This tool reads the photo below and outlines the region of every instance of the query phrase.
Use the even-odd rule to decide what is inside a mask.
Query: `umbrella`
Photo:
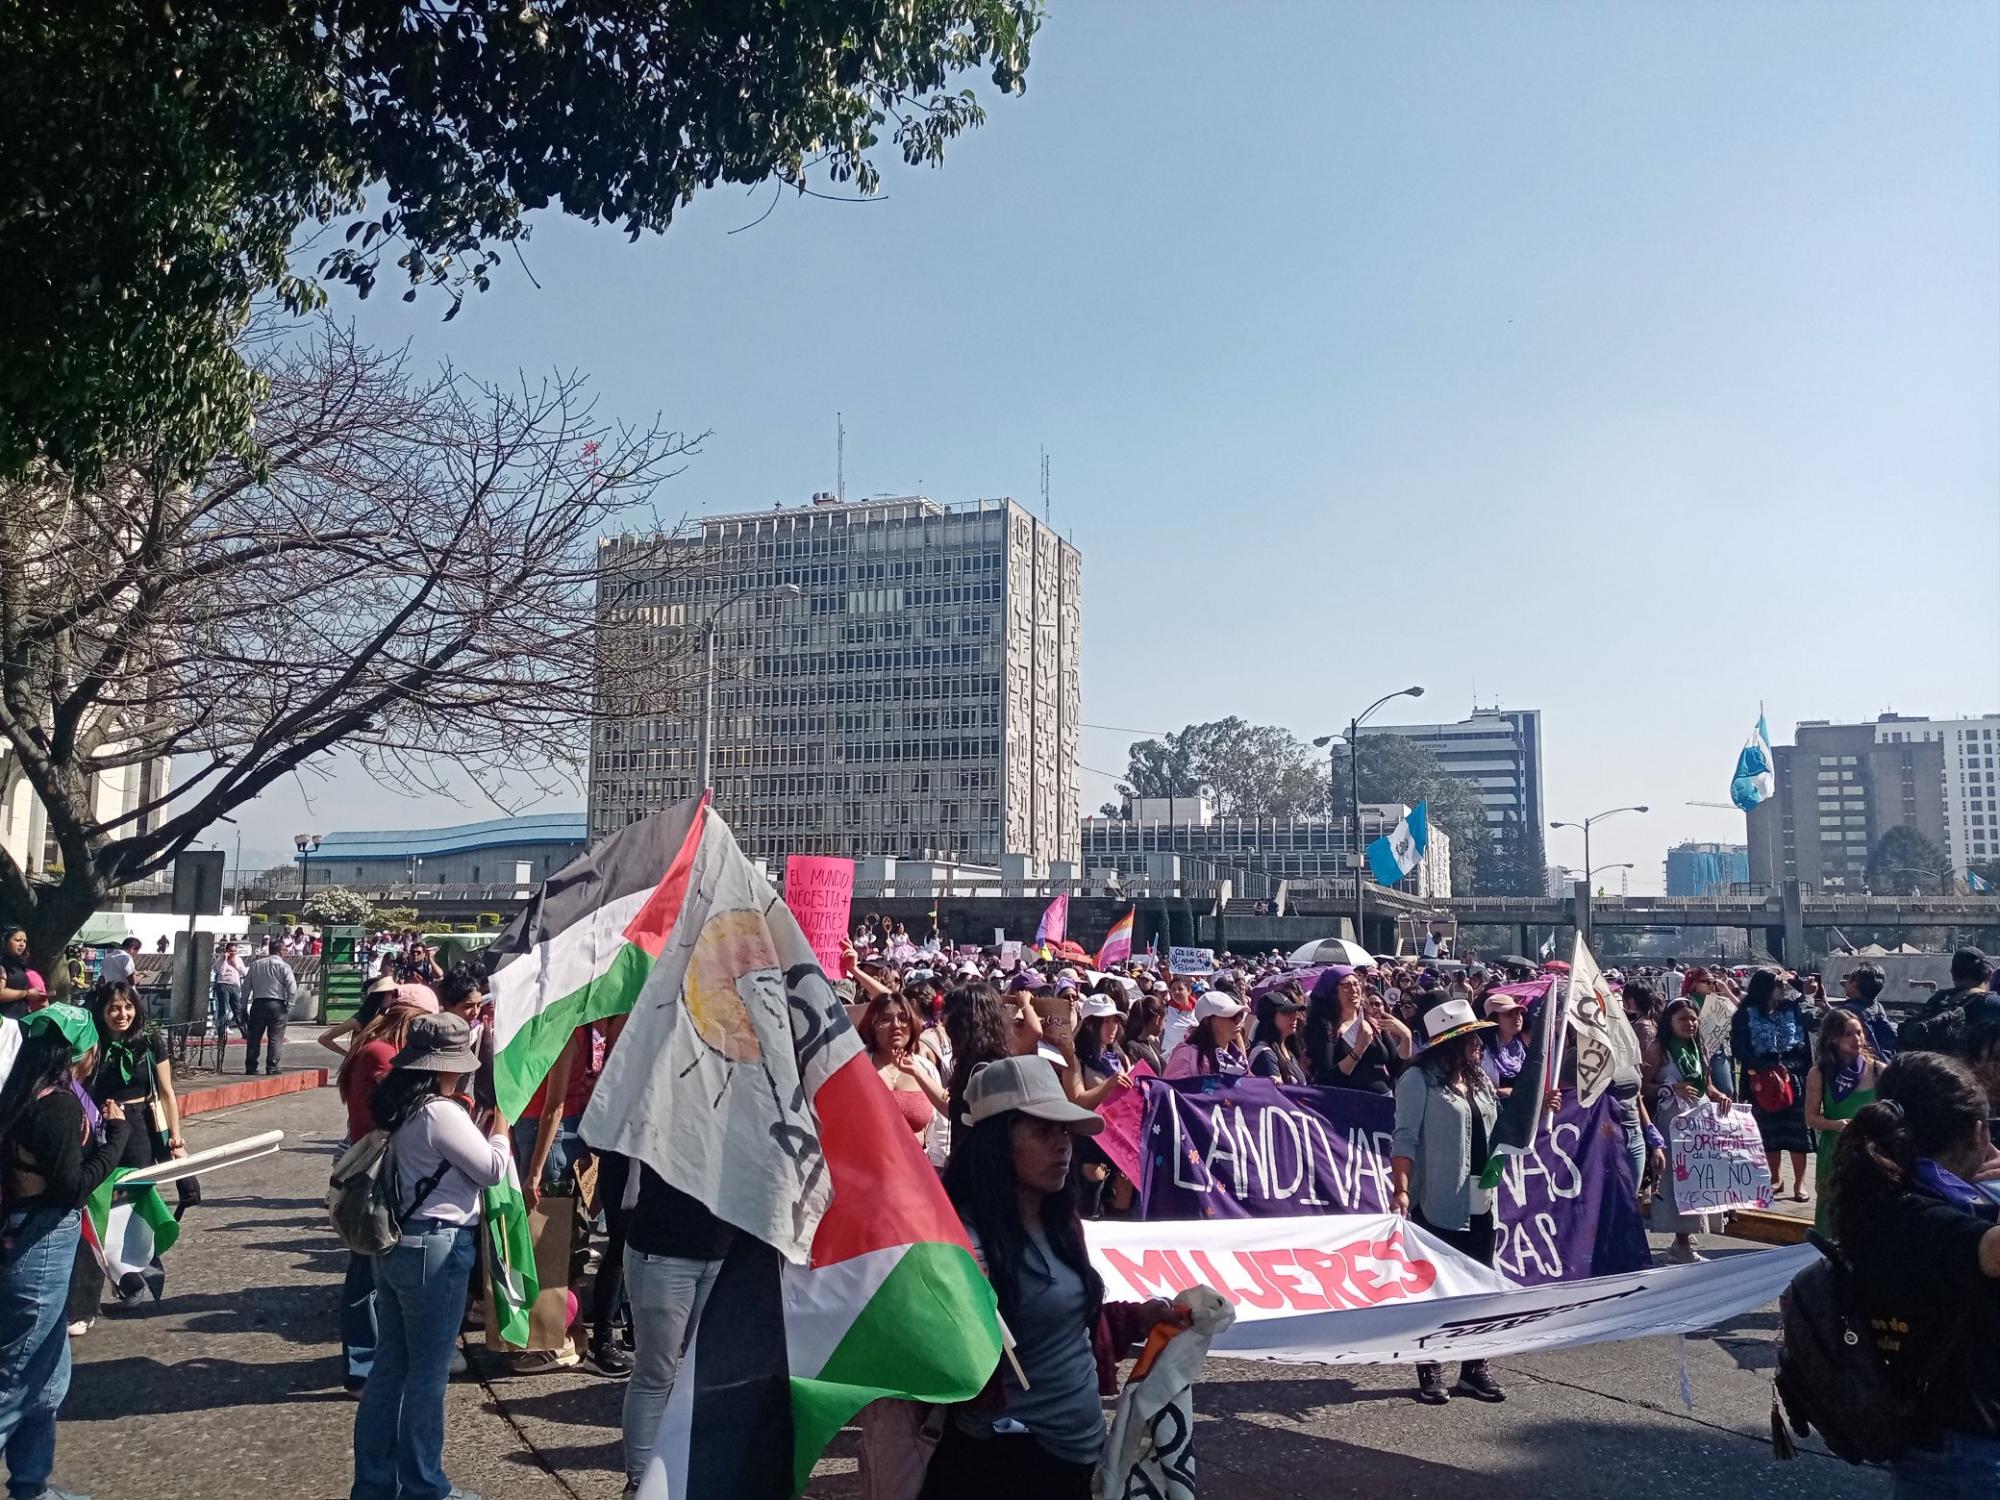
[[[1296,982],[1309,994],[1322,974],[1329,971],[1332,966],[1315,965],[1300,969],[1289,969],[1266,976],[1252,983],[1249,992],[1251,999],[1261,999],[1264,995],[1285,985]],[[1346,966],[1339,966],[1342,972],[1346,972]]]
[[[1495,961],[1503,966],[1524,968],[1532,970],[1537,967],[1536,961],[1520,955],[1502,955]]]
[[[1087,964],[1093,961],[1093,955],[1072,940],[1063,940],[1053,945],[1053,952],[1057,958]]]
[[[1569,973],[1572,966],[1567,962],[1559,960],[1552,960],[1542,965],[1543,970],[1559,973]]]
[[[1342,938],[1324,938],[1303,945],[1287,956],[1287,963],[1295,968],[1338,963],[1358,968],[1375,966],[1376,960],[1359,944]]]

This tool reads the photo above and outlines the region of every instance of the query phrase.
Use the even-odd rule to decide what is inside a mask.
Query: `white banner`
[[[1299,1218],[1091,1224],[1087,1231],[1090,1254],[1112,1301],[1167,1296],[1195,1282],[1215,1285],[1235,1304],[1236,1322],[1211,1345],[1214,1355],[1285,1363],[1370,1364],[1499,1357],[1622,1339],[1697,1332],[1772,1301],[1818,1253],[1810,1245],[1739,1253],[1701,1264],[1662,1267],[1622,1275],[1520,1288],[1393,1216],[1315,1216]]]
[[[1670,1166],[1674,1203],[1679,1213],[1692,1214],[1740,1207],[1769,1208],[1774,1190],[1762,1141],[1749,1108],[1738,1106],[1723,1112],[1707,1100],[1673,1120],[1669,1128]]]
[[[1580,935],[1575,944],[1568,993],[1568,1019],[1576,1038],[1576,1075],[1579,1103],[1592,1104],[1611,1083],[1622,1077],[1636,1083],[1639,1079],[1642,1061],[1639,1045],[1619,1001]]]

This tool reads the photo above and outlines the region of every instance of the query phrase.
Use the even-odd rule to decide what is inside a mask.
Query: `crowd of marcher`
[[[1089,1219],[1133,1212],[1137,1190],[1094,1143],[1105,1102],[1146,1079],[1256,1078],[1391,1095],[1393,1208],[1475,1261],[1494,1263],[1494,1197],[1480,1181],[1501,1104],[1520,1084],[1538,1011],[1565,982],[1559,963],[1405,958],[1295,970],[1279,956],[1223,957],[1206,974],[1176,974],[1148,954],[1098,970],[1086,957],[947,947],[870,920],[847,942],[836,986],[896,1113],[938,1169],[996,1292],[1013,1344],[985,1397],[945,1412],[878,1402],[861,1417],[864,1490],[874,1500],[1088,1494],[1117,1357],[1171,1308],[1109,1304],[1083,1249]],[[503,1121],[479,1081],[488,1021],[483,974],[406,939],[382,947],[359,1014],[319,1038],[336,1053],[349,1144],[390,1132],[402,1238],[387,1254],[349,1259],[340,1332],[347,1389],[356,1396],[354,1500],[469,1500],[444,1475],[443,1396],[465,1330],[486,1317],[476,1245],[480,1192],[515,1169],[531,1206],[567,1199],[581,1240],[574,1263],[585,1354],[565,1343],[513,1356],[520,1374],[575,1366],[625,1381],[624,1454],[629,1491],[642,1479],[684,1348],[737,1231],[645,1167],[585,1144],[579,1123],[621,1028],[617,1020],[581,1026],[520,1120]],[[2000,1236],[1988,1183],[2000,1176],[1988,1124],[2000,1079],[2000,1011],[1982,955],[1956,955],[1953,984],[1898,1027],[1883,1009],[1880,967],[1858,963],[1830,1001],[1810,976],[1668,964],[1609,973],[1643,1060],[1609,1084],[1630,1149],[1633,1189],[1678,1261],[1697,1261],[1708,1220],[1678,1213],[1661,1183],[1665,1134],[1687,1109],[1749,1107],[1783,1194],[1803,1200],[1810,1156],[1821,1230],[1836,1237],[1885,1311],[1926,1333],[1885,1356],[1895,1368],[1949,1373],[1934,1443],[1911,1457],[1931,1486],[2000,1464],[2000,1373],[1989,1353],[2000,1326]],[[42,1494],[49,1468],[79,1296],[95,1299],[77,1236],[77,1208],[110,1170],[182,1153],[171,1069],[130,983],[101,985],[90,1010],[37,1003],[0,1104],[8,1240],[0,1287],[0,1427],[17,1493]],[[1471,1360],[1448,1386],[1438,1366],[1418,1367],[1418,1400],[1505,1400],[1492,1370]],[[284,963],[283,950],[216,960],[224,1015],[254,1015],[258,962]],[[38,1000],[18,966],[0,961],[0,999]]]

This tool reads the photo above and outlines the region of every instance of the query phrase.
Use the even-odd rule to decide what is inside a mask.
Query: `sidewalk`
[[[1197,1398],[1202,1500],[1316,1500],[1442,1495],[1474,1485],[1521,1497],[1630,1500],[1634,1489],[1698,1488],[1707,1500],[1877,1500],[1889,1489],[1885,1474],[1850,1468],[1808,1447],[1795,1464],[1771,1460],[1767,1429],[1776,1309],[1763,1309],[1697,1337],[1605,1345],[1498,1363],[1510,1401],[1497,1409],[1462,1401],[1435,1412],[1410,1401],[1410,1371],[1387,1367],[1323,1369],[1212,1360]],[[169,1256],[166,1300],[130,1314],[106,1313],[75,1346],[77,1365],[59,1429],[57,1483],[100,1500],[224,1500],[267,1491],[294,1500],[341,1500],[350,1483],[353,1402],[341,1392],[336,1310],[344,1257],[324,1223],[324,1183],[345,1119],[333,1090],[321,1088],[192,1118],[186,1130],[192,1150],[276,1128],[288,1133],[281,1153],[213,1177]],[[616,1500],[622,1488],[618,1432],[624,1385],[575,1370],[539,1377],[511,1377],[474,1336],[471,1374],[451,1383],[447,1408],[446,1470],[457,1484],[490,1500]],[[810,1500],[858,1500],[854,1433],[838,1436],[807,1491]],[[1679,1394],[1683,1346],[1696,1408],[1684,1409]],[[1751,1248],[1718,1241],[1718,1254]]]

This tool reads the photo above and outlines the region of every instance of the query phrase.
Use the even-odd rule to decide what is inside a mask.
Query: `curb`
[[[245,1078],[240,1081],[187,1091],[178,1095],[181,1116],[186,1117],[327,1086],[329,1078],[328,1069],[319,1068]]]

